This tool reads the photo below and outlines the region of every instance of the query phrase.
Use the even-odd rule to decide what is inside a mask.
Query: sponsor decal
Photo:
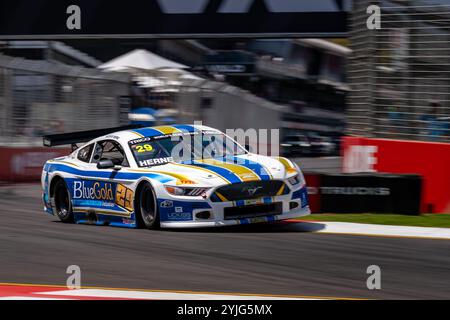
[[[336,195],[359,195],[382,196],[389,196],[391,192],[390,193],[390,188],[380,187],[321,187],[321,194]]]
[[[194,136],[202,134],[208,134],[209,131],[195,131],[193,132],[176,132],[169,134],[164,134],[153,136],[144,137],[132,140],[129,141],[129,144],[133,146],[136,145],[143,143],[154,141],[167,138],[185,136]],[[215,131],[211,131],[215,134],[217,134],[217,132]]]
[[[78,206],[97,208],[100,207],[113,209],[116,205],[130,212],[134,210],[133,206],[134,192],[130,189],[121,184],[116,185],[108,182],[92,181],[73,181],[73,195],[74,203]]]
[[[249,221],[252,223],[257,223],[266,222],[267,220],[267,218],[265,217],[256,217],[254,218],[249,218]]]
[[[139,166],[142,167],[157,165],[169,163],[174,161],[173,157],[165,157],[167,158],[163,158],[151,159],[143,160],[139,161]]]
[[[152,141],[154,139],[151,137],[143,137],[145,138],[141,138],[129,141],[130,146],[131,145],[134,145],[146,142]]]
[[[165,200],[161,202],[160,207],[165,208],[172,208],[173,206],[173,201],[169,200]]]
[[[92,183],[84,181],[74,181],[73,196],[74,199],[81,199],[102,200],[106,200],[113,201],[114,199],[113,192],[113,188],[111,183],[98,182]]]
[[[104,138],[106,139],[110,139],[119,140],[120,139],[119,136],[115,135],[108,135]]]
[[[170,220],[181,220],[185,221],[188,220],[192,220],[192,216],[191,213],[185,212],[173,212],[167,214],[167,219]]]
[[[162,207],[161,203],[165,201],[160,199],[158,201],[160,210],[159,211],[160,215],[160,219],[162,222],[167,221],[193,221],[193,210],[200,209],[211,209],[211,207],[208,203],[204,202],[177,201],[173,201],[173,207],[169,208]]]
[[[116,192],[115,203],[119,206],[126,209],[126,210],[130,212],[134,210],[133,206],[134,192],[130,189],[121,184],[118,184],[117,187]]]
[[[133,225],[135,223],[134,220],[130,219],[124,219],[126,218],[122,219],[122,223],[126,225]]]

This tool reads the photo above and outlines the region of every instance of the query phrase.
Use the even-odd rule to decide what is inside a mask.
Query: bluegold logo
[[[102,200],[106,200],[113,201],[114,197],[112,185],[111,183],[104,183],[96,182],[91,185],[93,186],[86,185],[85,181],[74,181],[73,199],[81,199]]]

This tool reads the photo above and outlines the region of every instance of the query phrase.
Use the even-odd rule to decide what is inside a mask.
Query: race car
[[[42,174],[43,200],[46,212],[59,218],[62,222],[152,229],[157,228],[214,227],[275,221],[300,217],[310,214],[305,178],[297,164],[285,158],[264,156],[248,152],[244,147],[220,131],[209,127],[196,125],[175,125],[142,128],[124,127],[45,136],[44,145],[49,147],[72,144],[73,151],[70,155],[50,160],[45,163]]]

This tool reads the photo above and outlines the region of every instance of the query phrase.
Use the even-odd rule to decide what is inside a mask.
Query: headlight
[[[180,196],[201,196],[206,197],[206,191],[210,188],[199,188],[185,187],[165,186],[165,188],[167,192],[173,195]]]

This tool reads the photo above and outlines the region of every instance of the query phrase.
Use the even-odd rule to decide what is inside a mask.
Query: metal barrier
[[[118,126],[120,121],[119,96],[129,96],[130,78],[128,74],[113,73],[44,61],[34,61],[0,55],[0,145],[37,145],[42,144],[41,135]]]
[[[384,138],[450,142],[450,4],[436,5],[417,0],[406,1],[386,0],[373,1],[365,0],[353,1],[354,6],[350,22],[351,28],[350,41],[353,52],[349,65],[349,81],[352,89],[348,101],[347,115],[348,123],[348,134]],[[366,9],[371,5],[378,5],[381,10],[381,29],[368,30],[367,22],[369,15]]]

